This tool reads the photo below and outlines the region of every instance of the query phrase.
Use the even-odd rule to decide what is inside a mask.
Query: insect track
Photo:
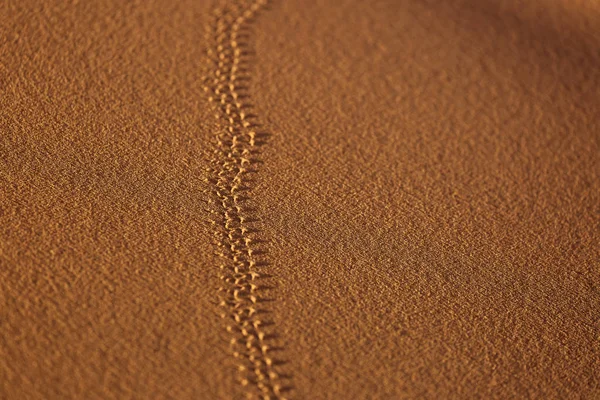
[[[217,0],[212,11],[212,20],[207,32],[208,47],[207,54],[211,68],[206,75],[204,88],[213,104],[218,124],[212,163],[212,182],[214,189],[211,198],[212,223],[222,263],[219,267],[221,281],[219,302],[223,310],[221,317],[228,321],[227,330],[231,335],[231,351],[237,362],[239,381],[244,387],[247,398],[284,399],[291,389],[289,377],[278,370],[284,362],[275,356],[280,347],[276,343],[276,336],[264,305],[269,291],[267,275],[261,271],[267,264],[264,251],[259,248],[259,241],[255,238],[257,218],[251,204],[251,183],[247,175],[255,173],[258,160],[257,149],[264,134],[257,133],[256,116],[250,112],[249,96],[246,86],[250,80],[251,50],[248,44],[250,24],[266,4],[267,0]]]

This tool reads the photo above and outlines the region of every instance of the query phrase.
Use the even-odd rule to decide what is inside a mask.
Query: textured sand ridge
[[[598,2],[579,0],[352,0],[330,1],[271,0],[9,1],[0,4],[0,399],[596,399],[600,397],[600,10]]]
[[[264,292],[269,289],[267,275],[260,270],[269,263],[259,246],[261,241],[255,237],[258,221],[250,201],[252,179],[247,177],[258,172],[258,148],[268,134],[257,131],[261,126],[257,123],[247,91],[250,67],[248,60],[251,50],[247,45],[248,31],[247,26],[266,3],[261,1],[233,3],[224,1],[213,10],[214,21],[208,32],[208,41],[213,45],[208,49],[209,63],[215,66],[205,79],[210,102],[216,103],[217,118],[223,121],[216,139],[217,143],[210,182],[215,186],[214,197],[215,210],[211,210],[215,217],[212,221],[223,263],[219,266],[223,283],[219,290],[223,295],[220,305],[226,310],[220,316],[228,321],[226,328],[232,335],[231,341],[232,353],[240,362],[237,366],[241,385],[248,388],[248,395],[283,399],[282,393],[292,388],[284,385],[289,376],[280,374],[277,367],[283,361],[274,357],[283,350],[276,345],[273,324],[266,315]]]

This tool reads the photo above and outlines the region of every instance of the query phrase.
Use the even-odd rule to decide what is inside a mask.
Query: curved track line
[[[278,370],[284,362],[276,357],[276,353],[282,349],[276,345],[273,323],[268,321],[268,312],[265,308],[269,288],[265,284],[268,278],[261,270],[267,265],[265,255],[254,236],[257,231],[255,211],[250,205],[251,186],[247,175],[257,172],[258,156],[257,148],[266,135],[257,132],[256,116],[250,113],[249,95],[247,89],[250,68],[249,25],[266,4],[267,0],[217,0],[212,12],[212,21],[206,35],[210,44],[207,52],[211,70],[205,78],[205,90],[214,106],[219,128],[217,134],[212,163],[212,182],[214,189],[211,197],[214,232],[222,261],[220,267],[220,304],[223,310],[221,316],[228,321],[227,330],[231,335],[231,351],[237,362],[239,381],[244,387],[247,398],[283,399],[291,389],[289,376],[283,374]]]

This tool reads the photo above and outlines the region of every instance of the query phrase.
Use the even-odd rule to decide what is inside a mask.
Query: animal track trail
[[[250,113],[249,96],[247,85],[251,78],[249,72],[251,68],[252,52],[248,43],[250,25],[266,4],[267,0],[218,0],[213,8],[212,19],[206,35],[209,43],[207,54],[211,68],[205,77],[205,90],[214,106],[218,129],[216,133],[211,172],[213,189],[211,196],[211,210],[214,233],[222,262],[219,267],[221,281],[219,303],[223,310],[221,317],[228,321],[226,330],[231,334],[231,352],[236,359],[240,383],[244,386],[247,398],[276,399],[285,399],[291,388],[289,376],[280,372],[280,366],[285,363],[275,355],[281,349],[277,344],[272,322],[268,321],[268,310],[264,307],[269,294],[268,277],[262,270],[267,264],[264,251],[259,248],[259,243],[255,236],[258,231],[257,218],[251,204],[251,182],[248,175],[256,172],[258,139],[256,116]]]

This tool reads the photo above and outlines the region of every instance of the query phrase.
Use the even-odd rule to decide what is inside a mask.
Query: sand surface
[[[329,1],[273,0],[7,1],[0,3],[0,399],[599,399],[600,385],[600,3],[590,0],[351,0]]]

